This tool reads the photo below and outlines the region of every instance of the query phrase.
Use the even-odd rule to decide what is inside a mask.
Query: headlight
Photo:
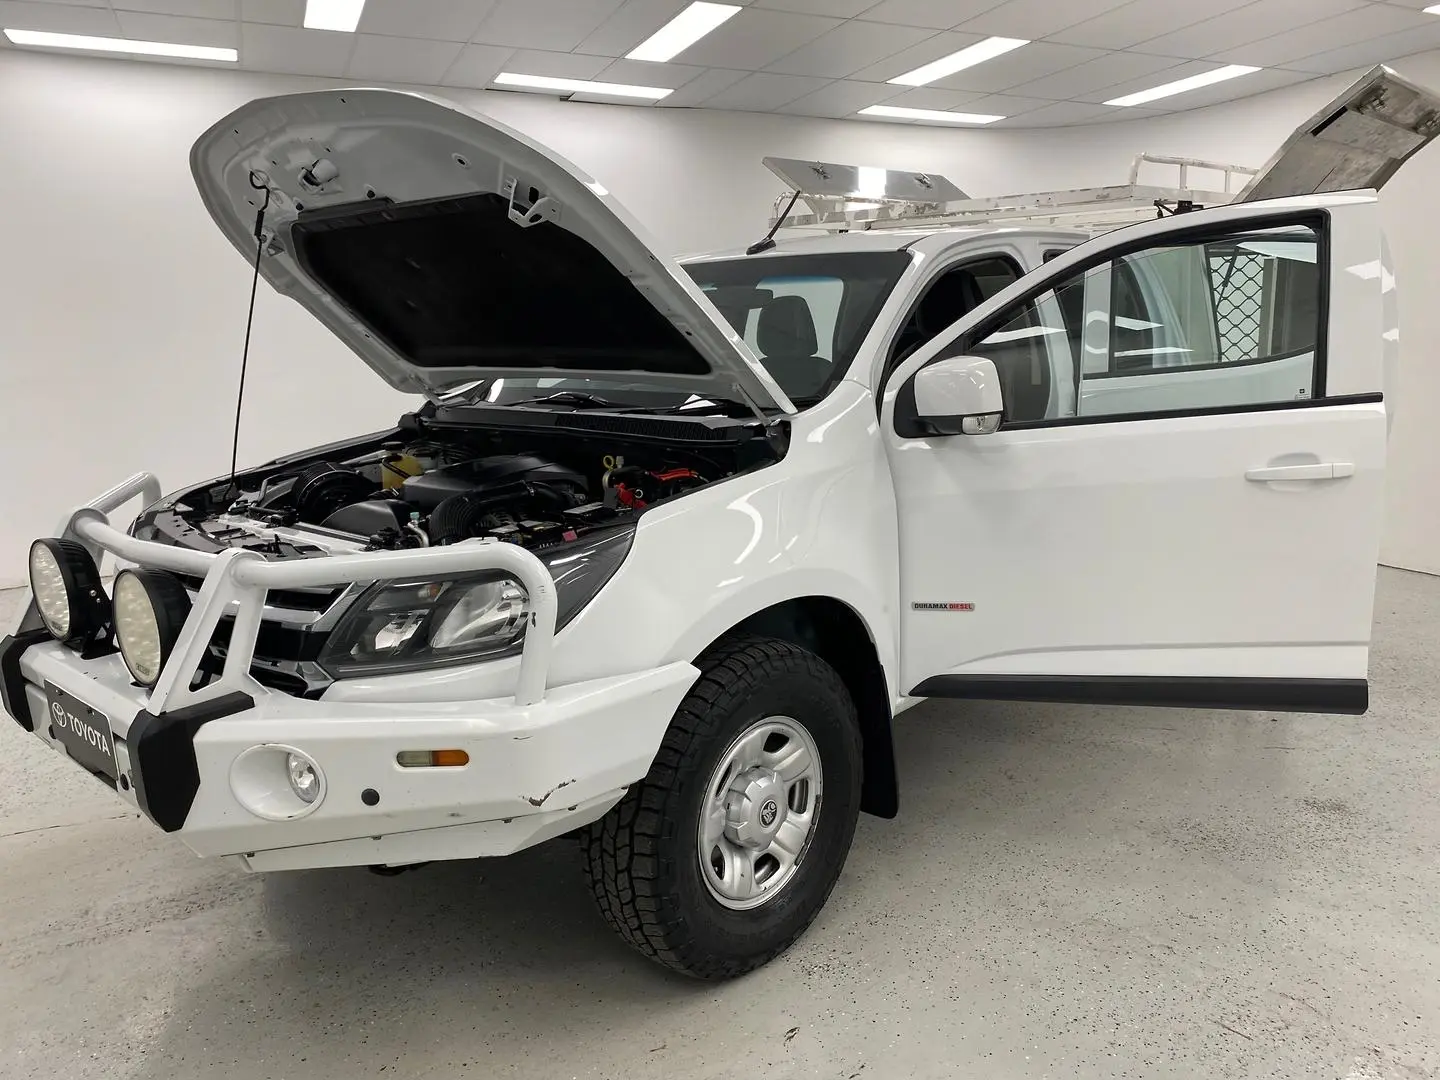
[[[487,659],[518,651],[531,616],[530,602],[523,585],[503,572],[483,571],[439,581],[382,582],[368,589],[342,618],[329,637],[318,662],[333,678],[389,674]],[[629,550],[634,528],[628,526],[587,538],[587,542],[569,545],[545,560],[555,580],[557,592],[557,630],[574,617],[616,571]]]
[[[128,669],[136,682],[144,686],[154,686],[177,641],[191,608],[190,598],[182,583],[168,573],[151,569],[133,570],[126,569],[117,576],[114,587],[114,611],[116,640]]]
[[[28,559],[30,586],[42,621],[52,636],[68,645],[79,646],[109,638],[111,617],[110,602],[104,591],[94,559],[82,545],[73,541],[47,538],[35,541],[31,546]]]
[[[320,658],[320,664],[336,678],[359,673],[378,674],[464,661],[503,652],[521,639],[529,614],[529,598],[521,585],[507,575],[489,572],[440,581],[383,583],[368,590],[333,631]]]

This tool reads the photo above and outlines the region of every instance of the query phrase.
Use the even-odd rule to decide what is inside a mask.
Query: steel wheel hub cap
[[[803,725],[788,717],[769,717],[744,730],[722,755],[707,788],[698,831],[698,852],[702,876],[713,897],[724,906],[741,911],[756,907],[776,896],[794,875],[809,845],[820,803],[821,767],[815,742]]]

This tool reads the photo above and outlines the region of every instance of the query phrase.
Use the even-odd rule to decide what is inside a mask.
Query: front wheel
[[[604,917],[625,940],[647,956],[684,973],[707,979],[732,978],[761,966],[788,948],[810,925],[834,887],[851,844],[859,812],[862,754],[855,706],[838,674],[818,656],[783,640],[748,638],[726,643],[698,661],[703,672],[676,713],[649,772],[606,816],[582,832],[586,876]]]

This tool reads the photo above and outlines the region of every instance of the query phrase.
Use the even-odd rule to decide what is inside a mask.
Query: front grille
[[[322,613],[336,601],[344,590],[341,588],[323,589],[311,590],[272,590],[268,592],[266,602],[269,606],[290,610],[311,611]],[[203,584],[203,578],[195,575],[176,574],[175,576],[191,590],[198,592]]]

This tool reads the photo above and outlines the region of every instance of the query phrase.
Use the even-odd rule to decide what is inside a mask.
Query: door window
[[[1316,395],[1323,342],[1320,226],[1308,223],[1212,236],[1194,243],[1146,248],[1096,265],[1016,306],[964,351],[994,360],[1006,393],[1008,423],[1093,417],[1132,416],[1310,400]]]
[[[996,255],[968,261],[944,270],[926,288],[910,313],[892,347],[886,369],[886,375],[908,356],[948,328],[979,305],[1016,281],[1023,275],[1019,267],[1010,257]]]

